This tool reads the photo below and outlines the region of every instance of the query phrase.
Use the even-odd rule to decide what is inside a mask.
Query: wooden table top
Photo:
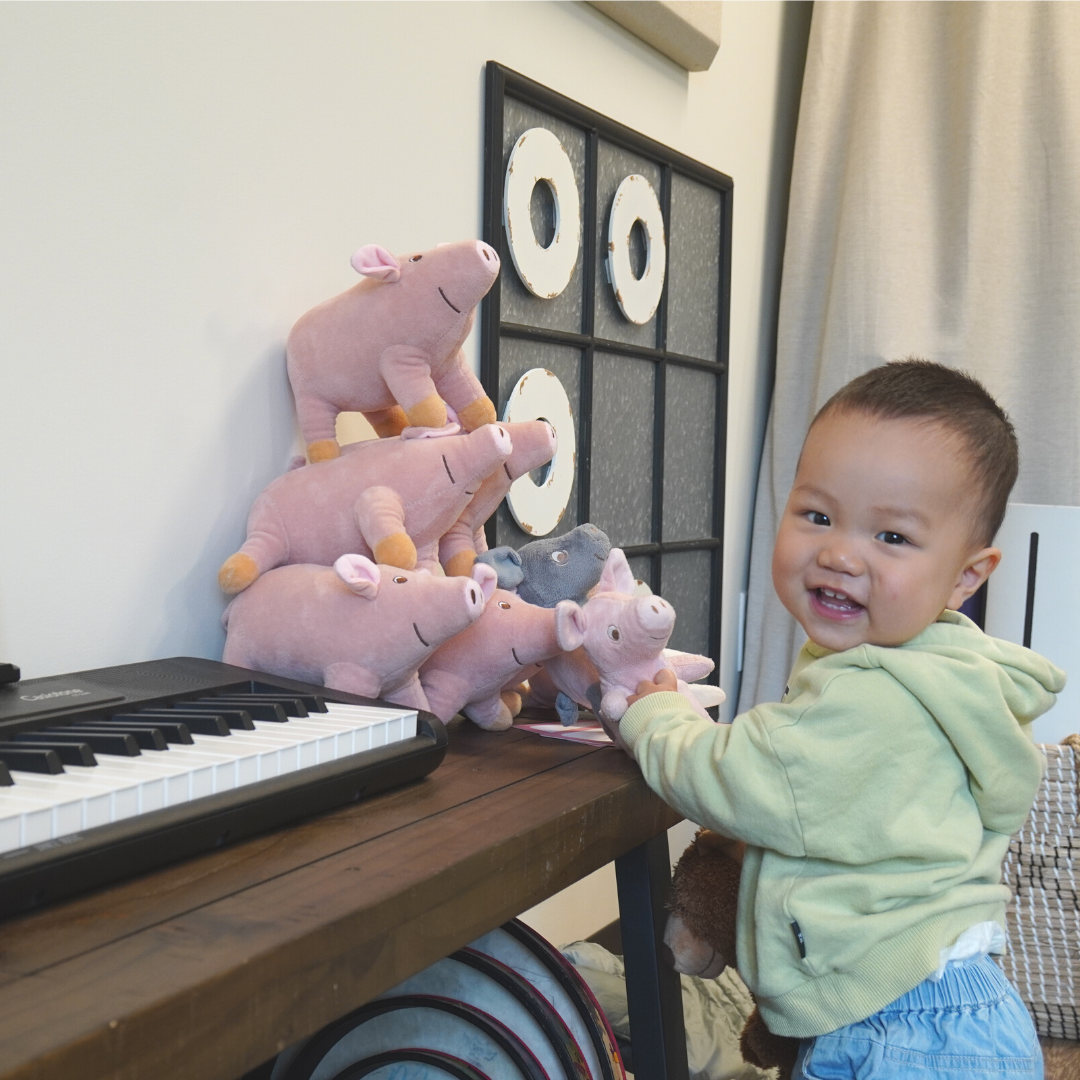
[[[450,725],[450,747],[445,762],[424,781],[0,925],[0,1080],[233,1080],[275,1053],[678,822],[681,818],[646,787],[635,764],[618,751],[542,739],[525,732],[485,733],[459,719]]]

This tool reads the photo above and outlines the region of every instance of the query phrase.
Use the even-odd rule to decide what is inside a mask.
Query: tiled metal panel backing
[[[521,375],[533,368],[545,368],[552,371],[559,379],[567,393],[575,423],[575,434],[580,447],[581,433],[579,389],[581,355],[580,350],[571,347],[506,338],[501,343],[499,399],[497,403],[500,419],[508,397]],[[503,501],[496,512],[496,544],[519,547],[538,538],[521,531]],[[579,478],[576,472],[567,508],[553,535],[560,535],[570,530],[580,523],[577,519]]]
[[[632,572],[671,602],[678,613],[672,646],[718,657],[719,578],[723,488],[723,437],[726,405],[726,342],[729,292],[731,179],[493,63],[488,70],[488,154],[485,164],[484,238],[504,253],[503,270],[482,310],[482,377],[500,412],[518,376],[531,367],[549,368],[561,379],[571,401],[579,440],[576,479],[567,512],[551,535],[561,535],[582,521],[593,521],[627,552]],[[502,200],[508,154],[518,136],[530,127],[546,127],[561,140],[574,167],[581,194],[583,233],[581,254],[569,286],[553,301],[531,297],[516,275],[502,226]],[[632,323],[620,312],[606,275],[609,219],[614,193],[627,176],[637,173],[649,179],[665,215],[667,258],[664,289],[657,312],[645,326]],[[534,539],[517,528],[504,505],[489,532],[491,542],[519,546]],[[643,252],[636,229],[631,232],[631,263],[642,267]],[[547,227],[534,197],[534,231],[542,241]]]
[[[712,570],[714,557],[712,551],[689,551],[662,555],[662,595],[674,608],[677,614],[676,625],[669,644],[671,648],[709,655],[711,594],[714,587]]]
[[[610,211],[616,190],[625,177],[634,173],[642,175],[651,183],[659,198],[661,194],[661,170],[654,162],[601,141],[598,150],[595,325],[594,332],[597,337],[654,348],[658,347],[656,315],[647,324],[637,325],[627,320],[618,307],[606,276],[606,254]]]
[[[715,478],[714,474],[717,377],[708,372],[669,365],[666,373],[663,520],[663,539],[667,542],[698,539],[713,535]]]
[[[667,349],[671,352],[707,360],[717,359],[720,269],[721,196],[719,192],[675,173],[672,178],[667,271],[668,281]]]
[[[582,332],[584,239],[580,246],[576,268],[568,285],[560,295],[552,300],[538,298],[526,289],[515,271],[503,229],[498,249],[504,265],[500,278],[502,290],[502,320],[508,322],[578,333]],[[504,176],[511,150],[521,134],[534,127],[544,127],[552,131],[560,140],[574,168],[575,176],[584,176],[585,138],[583,131],[508,97],[504,111],[504,141],[503,170]],[[579,189],[579,210],[583,208],[581,202],[583,194]]]
[[[653,362],[603,354],[594,357],[593,376],[593,419],[591,481],[591,521],[607,533],[614,547],[648,543],[652,538],[652,499],[655,366]]]

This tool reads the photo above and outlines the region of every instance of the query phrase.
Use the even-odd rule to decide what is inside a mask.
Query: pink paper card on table
[[[564,727],[561,723],[515,724],[518,729],[529,731],[543,737],[591,745],[613,745],[612,741],[598,723],[580,723]]]

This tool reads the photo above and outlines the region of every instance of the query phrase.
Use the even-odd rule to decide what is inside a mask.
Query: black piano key
[[[192,733],[216,736],[231,736],[230,726],[224,717],[215,713],[196,710],[169,709],[158,713],[154,711],[138,712],[137,717],[151,719],[156,724],[159,719],[167,718],[174,722],[184,724]]]
[[[90,746],[84,742],[68,742],[52,739],[48,736],[41,736],[31,733],[25,733],[17,737],[20,743],[39,748],[52,750],[57,754],[62,764],[66,764],[82,766],[97,766],[97,761]]]
[[[131,735],[139,747],[144,750],[164,751],[169,748],[163,732],[152,726],[130,726],[122,724],[114,725],[103,721],[99,723],[75,723],[70,729],[77,732],[93,732],[102,734],[121,733]]]
[[[14,786],[14,781],[10,774],[7,765],[0,761],[0,787],[10,786]]]
[[[288,719],[280,706],[265,704],[248,707],[228,702],[214,703],[207,701],[190,701],[173,706],[176,710],[184,712],[194,711],[215,713],[225,717],[232,728],[254,730],[253,719],[283,722]]]
[[[189,725],[172,719],[176,715],[172,712],[159,714],[150,712],[135,714],[121,714],[101,721],[105,723],[117,722],[117,726],[125,730],[132,730],[145,727],[160,731],[168,743],[190,745],[194,742]]]
[[[309,712],[327,712],[327,699],[322,695],[310,694],[290,691],[284,692],[267,687],[252,691],[249,696],[256,698],[265,695],[272,697],[284,695],[292,699],[301,701]],[[228,696],[233,697],[244,696],[231,692]]]
[[[233,707],[240,706],[247,708],[252,705],[260,705],[265,704],[280,705],[287,715],[302,718],[308,716],[308,710],[303,700],[296,696],[284,694],[230,694],[216,695],[212,698],[202,699],[211,703],[227,703]]]
[[[0,759],[9,769],[48,774],[58,774],[65,771],[59,758],[55,752],[49,749],[35,748],[20,744],[5,742],[0,744]]]
[[[268,716],[264,717],[256,715],[258,710],[280,710],[283,717],[293,716],[300,717],[308,715],[308,710],[298,698],[283,698],[267,693],[241,693],[235,694],[225,693],[215,698],[204,698],[203,701],[218,705],[222,708],[244,708],[258,720],[272,718]]]
[[[46,734],[52,739],[67,742],[84,742],[99,754],[130,757],[140,756],[141,752],[135,739],[131,735],[120,733],[90,731],[80,727],[76,732],[76,727],[70,727],[41,729],[34,734]],[[14,735],[15,740],[20,740],[21,735]]]

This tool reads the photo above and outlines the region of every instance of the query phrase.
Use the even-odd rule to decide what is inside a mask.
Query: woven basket
[[[1004,879],[1014,895],[1008,910],[1009,952],[999,960],[1030,1012],[1040,1036],[1080,1041],[1080,906],[1078,902],[1078,879],[1080,868],[1080,830],[1078,796],[1080,789],[1080,736],[1072,735],[1061,745],[1043,745],[1048,767],[1028,821],[1012,841],[1003,867]]]

